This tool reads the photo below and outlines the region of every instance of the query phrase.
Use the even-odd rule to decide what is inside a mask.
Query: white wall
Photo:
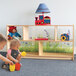
[[[51,16],[52,24],[61,25],[59,24],[63,25],[62,24],[66,25],[73,24],[75,25],[75,29],[76,27],[76,0],[0,0],[0,32],[5,34],[6,36],[6,25],[9,24],[13,24],[17,25],[15,24],[23,25],[21,24],[26,25],[31,25],[29,24],[33,25],[34,23],[34,18],[36,14],[35,13],[35,12],[37,8],[40,3],[45,3],[47,5],[51,12],[49,15]],[[75,31],[76,33],[76,28]],[[75,37],[76,39],[76,34]],[[74,41],[76,42],[76,40]],[[76,43],[74,44],[76,45]]]

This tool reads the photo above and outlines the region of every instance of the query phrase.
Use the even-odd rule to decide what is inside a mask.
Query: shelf
[[[56,42],[73,42],[73,40],[66,41],[56,40]]]
[[[57,41],[53,40],[34,40],[31,39],[27,40],[19,40],[22,41],[27,41],[31,42],[29,41],[36,42],[34,41],[40,42],[38,41],[45,42],[73,42],[73,40],[67,41],[55,40]],[[7,41],[12,41],[10,40],[9,40]]]
[[[25,57],[22,57],[22,58],[34,58],[34,59],[60,59],[60,60],[74,60],[74,25],[7,25],[7,36],[9,32],[8,32],[9,26],[17,26],[18,27],[18,26],[22,26],[22,30],[24,30],[22,31],[23,32],[23,39],[19,41],[23,41],[24,42],[25,41],[25,42],[38,42],[38,52],[27,52],[27,55]],[[40,27],[41,26],[47,27],[48,26],[50,27],[52,26],[54,27],[54,40],[35,40],[35,39],[29,39],[30,36],[29,36],[29,27],[33,26],[38,27],[39,26]],[[43,42],[72,42],[73,45],[72,47],[73,47],[73,51],[71,55],[70,53],[48,53],[43,51],[44,49],[43,49]],[[63,27],[68,27],[69,26],[69,27],[73,27],[72,31],[73,30],[73,33],[72,34],[73,34],[73,39],[68,41],[61,41],[61,40],[57,40],[61,38],[58,38],[57,32],[58,33],[58,27],[62,27],[63,26]],[[11,47],[9,46],[10,45],[10,40],[7,40],[7,51]],[[60,35],[59,36],[60,36]]]
[[[29,41],[36,42],[34,41],[40,42],[38,41],[45,42],[73,42],[73,40],[67,41],[55,40],[57,41],[53,40],[36,40],[31,39],[27,40],[19,40],[22,41],[27,41],[31,42]],[[10,40],[9,40],[7,41],[12,41]]]
[[[35,41],[40,42],[38,41],[43,42],[73,42],[73,40],[67,41],[55,40],[57,41],[53,40],[34,40],[31,39],[27,40],[19,40],[22,41]]]
[[[43,53],[43,55],[41,56],[38,55],[38,53],[33,53],[27,52],[27,55],[24,57],[21,58],[28,58],[41,59],[54,59],[67,60],[72,60],[72,54],[64,53]]]
[[[43,41],[49,42],[49,41],[53,42],[55,40],[34,40],[30,39],[28,40],[19,40],[22,41],[35,41],[40,42],[38,41],[45,42]]]
[[[69,26],[74,26],[72,25],[7,25],[8,27],[11,26],[23,26],[27,27],[32,26],[46,26],[44,27],[49,26],[66,26],[64,27]]]
[[[32,26],[36,26],[34,25],[7,25],[8,27],[11,26],[23,26],[27,27]]]

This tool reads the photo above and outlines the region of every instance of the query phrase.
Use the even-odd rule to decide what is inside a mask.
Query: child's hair
[[[7,41],[5,37],[1,34],[0,35],[0,42],[6,41],[5,42]]]
[[[14,47],[18,45],[20,45],[20,41],[16,39],[12,39],[14,40],[11,40],[10,44],[10,48]]]

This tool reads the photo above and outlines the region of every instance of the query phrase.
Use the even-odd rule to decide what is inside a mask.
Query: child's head
[[[6,44],[7,41],[5,37],[1,34],[0,35],[0,50],[2,50]]]
[[[20,41],[16,39],[12,39],[14,40],[11,40],[10,45],[10,49],[17,50],[19,49],[20,45]]]

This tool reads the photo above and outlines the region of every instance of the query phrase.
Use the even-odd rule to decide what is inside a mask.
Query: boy
[[[0,50],[2,50],[6,44],[7,42],[6,38],[1,34],[0,35]],[[0,59],[6,63],[8,63],[12,65],[14,63],[0,54]]]
[[[10,44],[10,48],[7,53],[7,57],[8,59],[14,61],[12,62],[16,63],[20,62],[21,58],[21,53],[19,51],[20,44],[19,40],[15,39],[14,39],[12,40],[11,40]]]

